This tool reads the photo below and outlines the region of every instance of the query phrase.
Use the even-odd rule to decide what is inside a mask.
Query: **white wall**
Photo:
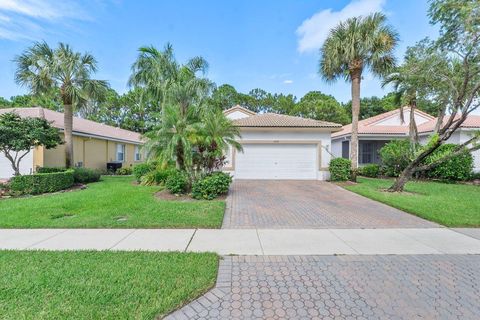
[[[371,124],[373,126],[377,125],[388,126],[407,126],[408,128],[410,121],[410,111],[405,110],[404,113],[404,122],[402,123],[399,112],[395,114],[392,116],[387,118]],[[417,125],[424,123],[431,120],[419,114],[415,114],[415,121]]]
[[[245,118],[251,116],[243,112],[239,111],[235,111],[230,113],[226,116],[226,117],[231,120],[233,120]]]
[[[343,138],[341,139],[332,140],[331,144],[332,146],[331,151],[334,156],[335,157],[337,158],[342,157],[342,142],[345,141]]]
[[[7,179],[11,178],[14,174],[10,161],[6,158],[3,152],[0,152],[0,179]],[[33,170],[33,153],[34,151],[32,150],[21,160],[20,165],[20,172],[22,175],[27,174],[31,174]]]

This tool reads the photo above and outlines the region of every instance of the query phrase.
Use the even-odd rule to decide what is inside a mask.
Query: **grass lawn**
[[[393,180],[381,179],[359,178],[358,184],[347,186],[344,188],[359,194],[421,217],[450,227],[480,227],[480,187],[476,186],[459,184],[451,184],[432,182],[419,182],[415,181],[409,182],[406,186],[404,194],[383,192],[382,189],[386,189],[392,184]]]
[[[161,200],[155,198],[154,193],[161,188],[154,186],[142,186],[132,184],[133,177],[108,177],[103,177],[101,182],[88,184],[88,189],[33,197],[0,200],[0,228],[142,228],[187,228],[191,227],[212,228],[219,228],[222,222],[225,205],[225,201],[190,201],[186,202]]]
[[[218,258],[215,254],[201,253],[102,252],[83,251],[71,252],[22,251],[0,251],[0,319],[153,319],[158,315],[164,315],[202,294],[214,285],[218,266]]]

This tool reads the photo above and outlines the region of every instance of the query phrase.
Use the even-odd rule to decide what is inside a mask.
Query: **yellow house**
[[[74,166],[83,167],[105,170],[107,167],[107,163],[121,163],[123,167],[131,167],[136,163],[144,162],[144,154],[142,148],[143,142],[139,133],[134,132],[84,119],[74,116],[73,123]],[[39,167],[61,167],[65,166],[65,154],[64,145],[60,145],[53,149],[47,149],[41,146],[33,149],[21,162],[21,173],[26,174],[34,172]],[[0,113],[13,112],[18,114],[22,117],[41,117],[51,122],[53,126],[58,128],[60,136],[63,138],[64,120],[64,114],[39,107],[32,108],[22,108],[0,109]],[[3,154],[0,154],[0,178],[8,178],[12,176],[13,172],[7,159],[4,158]]]

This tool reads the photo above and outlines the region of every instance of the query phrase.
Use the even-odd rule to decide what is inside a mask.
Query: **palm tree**
[[[159,127],[145,135],[153,141],[146,146],[152,148],[150,156],[163,158],[169,156],[176,161],[178,167],[183,170],[188,168],[191,164],[191,152],[192,144],[190,138],[195,124],[199,121],[200,113],[206,99],[214,86],[212,82],[206,78],[199,77],[199,74],[205,74],[209,64],[201,57],[194,57],[182,65],[175,60],[172,46],[167,44],[164,50],[160,51],[153,47],[140,47],[139,55],[132,67],[132,74],[129,80],[129,85],[136,87],[142,87],[150,96],[152,100],[157,102],[162,110],[162,122]],[[161,151],[162,146],[167,149]]]
[[[217,163],[217,160],[222,158],[226,153],[230,147],[234,148],[239,151],[243,151],[242,146],[236,139],[240,137],[240,132],[239,128],[233,125],[232,121],[225,116],[221,109],[215,108],[212,110],[206,110],[203,115],[200,123],[196,126],[198,134],[196,138],[196,144],[201,154],[205,154],[203,164],[206,170],[210,172],[218,166],[224,165],[221,163]]]
[[[386,24],[386,16],[381,13],[375,13],[364,17],[355,17],[342,22],[331,30],[320,51],[321,56],[319,72],[325,81],[330,82],[335,81],[342,77],[351,82],[352,104],[352,128],[350,157],[352,164],[353,175],[352,180],[356,181],[356,173],[358,165],[358,122],[360,110],[360,87],[363,71],[369,69],[375,76],[382,76],[388,73],[395,65],[394,49],[398,41],[398,35],[392,28]]]
[[[69,45],[62,43],[55,49],[50,48],[46,42],[37,42],[25,50],[21,55],[17,56],[14,60],[17,65],[17,69],[15,73],[15,80],[17,84],[28,87],[33,95],[38,95],[49,92],[53,89],[58,89],[63,106],[64,112],[64,130],[66,167],[69,168],[73,166],[73,140],[72,136],[73,122],[73,109],[83,107],[89,99],[99,99],[104,95],[108,86],[108,82],[101,80],[95,80],[91,79],[91,75],[97,71],[97,62],[91,54],[86,53],[82,54],[73,51]]]

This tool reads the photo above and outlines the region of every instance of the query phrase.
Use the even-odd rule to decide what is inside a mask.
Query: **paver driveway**
[[[227,209],[222,228],[378,228],[406,228],[439,227],[437,225],[391,207],[355,194],[328,182],[315,181],[267,180],[236,180],[232,185],[227,201]]]
[[[221,261],[217,286],[210,292],[171,315],[166,319],[407,319],[478,319],[480,312],[480,255],[425,255],[423,256],[368,256],[358,257],[352,256],[226,257]]]

